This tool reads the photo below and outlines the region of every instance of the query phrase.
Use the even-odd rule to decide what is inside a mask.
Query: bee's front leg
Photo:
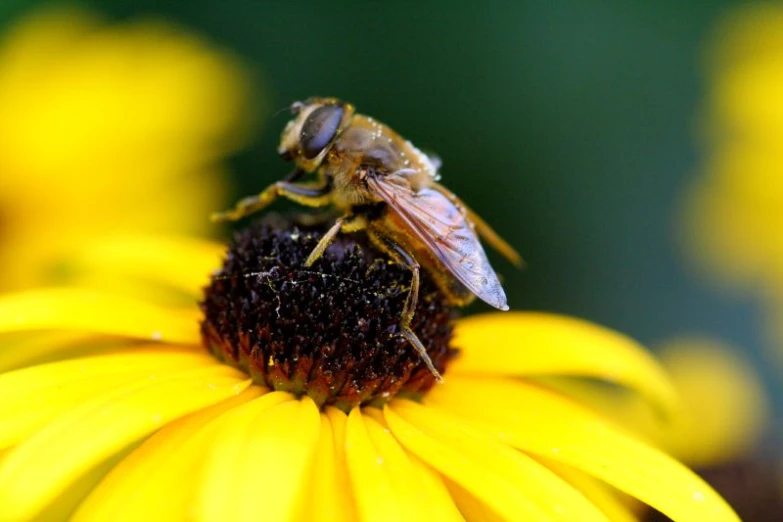
[[[332,189],[330,183],[323,181],[316,184],[297,184],[284,181],[280,181],[271,185],[258,195],[244,198],[237,203],[233,209],[212,214],[210,219],[214,222],[236,221],[248,215],[263,209],[281,196],[300,204],[312,207],[326,206],[330,203]]]
[[[349,233],[358,231],[367,227],[367,220],[362,216],[358,216],[347,214],[337,219],[334,224],[324,235],[308,257],[304,264],[305,267],[310,267],[317,259],[321,257],[326,249],[330,245],[334,238],[340,231]]]
[[[406,299],[400,319],[400,333],[411,345],[440,384],[445,381],[434,365],[425,348],[410,326],[417,306],[420,282],[420,266],[411,253],[387,236],[376,231],[371,228],[368,233],[372,241],[389,255],[395,262],[408,268],[412,275],[410,288]]]

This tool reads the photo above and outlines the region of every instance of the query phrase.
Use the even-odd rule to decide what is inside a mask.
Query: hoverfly
[[[517,252],[488,225],[447,189],[438,183],[440,160],[425,154],[390,128],[368,116],[355,113],[354,106],[334,98],[314,98],[291,105],[292,118],[283,130],[278,152],[283,159],[295,162],[296,167],[285,180],[274,183],[258,195],[244,198],[231,210],[213,214],[212,220],[218,222],[237,220],[264,208],[280,196],[310,207],[332,206],[342,212],[308,257],[304,266],[309,266],[319,258],[339,232],[347,233],[364,230],[372,242],[393,260],[409,269],[413,276],[399,323],[400,333],[414,348],[436,378],[442,380],[422,344],[410,326],[417,303],[421,266],[430,273],[438,287],[453,305],[464,306],[476,297],[501,310],[508,310],[505,293],[478,239],[477,233],[518,267],[522,261]],[[312,183],[294,183],[307,173],[317,173],[318,180]]]

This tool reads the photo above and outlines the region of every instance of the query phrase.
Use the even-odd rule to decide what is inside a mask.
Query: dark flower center
[[[411,278],[409,270],[393,263],[371,246],[363,234],[340,235],[315,264],[307,269],[302,265],[325,231],[325,227],[296,225],[279,217],[273,217],[237,233],[227,253],[224,265],[213,277],[201,306],[205,316],[201,328],[204,345],[220,360],[246,371],[258,384],[311,397],[319,406],[332,405],[347,410],[357,405],[381,405],[395,396],[418,397],[435,384],[435,378],[408,343],[398,335],[398,325]],[[441,375],[457,351],[449,347],[455,312],[427,275],[422,273],[422,283],[412,327],[424,345]]]

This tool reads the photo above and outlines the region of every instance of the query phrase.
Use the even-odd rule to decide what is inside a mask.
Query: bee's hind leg
[[[480,237],[502,255],[517,268],[520,269],[524,267],[525,263],[519,253],[507,242],[485,221],[475,212],[446,188],[436,183],[431,187],[446,197],[459,208],[461,209],[468,219],[474,226]]]
[[[368,234],[372,241],[389,255],[395,262],[408,268],[412,275],[410,288],[402,312],[399,325],[400,333],[412,346],[439,383],[443,383],[444,379],[434,365],[425,348],[410,326],[417,306],[420,281],[420,265],[409,252],[400,245],[387,237],[370,230]]]
[[[210,218],[214,222],[236,221],[246,216],[263,209],[281,196],[300,204],[311,207],[321,207],[329,204],[332,190],[329,184],[325,182],[320,182],[316,184],[298,184],[284,181],[280,181],[273,184],[257,195],[244,198],[237,203],[234,208],[226,211],[213,213]]]
[[[348,214],[337,219],[330,229],[325,233],[319,242],[310,254],[304,264],[305,267],[309,267],[319,258],[320,258],[339,232],[343,232],[347,233],[354,232],[364,229],[367,225],[366,219],[362,216],[356,216]]]

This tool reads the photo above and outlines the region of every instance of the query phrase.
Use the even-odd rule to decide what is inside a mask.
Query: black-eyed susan
[[[87,13],[70,9],[34,13],[11,25],[0,46],[0,241],[0,288],[7,290],[54,283],[61,274],[62,255],[73,243],[117,233],[206,233],[208,224],[203,216],[223,203],[223,180],[218,170],[218,160],[245,142],[250,114],[247,75],[237,60],[184,31],[151,19],[106,25]]]
[[[73,516],[74,520],[556,520],[635,520],[614,490],[628,493],[680,521],[737,521],[724,501],[684,466],[638,439],[569,395],[545,384],[551,377],[600,379],[643,395],[663,413],[677,402],[662,370],[636,343],[617,333],[580,320],[541,313],[497,313],[456,321],[452,337],[452,314],[429,281],[424,283],[413,326],[447,382],[436,385],[433,376],[395,331],[410,275],[374,254],[361,238],[340,238],[311,269],[301,265],[322,234],[318,229],[259,225],[237,235],[221,270],[213,273],[200,307],[178,307],[76,288],[47,289],[0,298],[0,332],[18,337],[18,347],[0,354],[0,364],[10,370],[0,375],[0,503],[8,520]],[[125,273],[140,269],[196,298],[220,251],[218,246],[173,243],[139,253],[142,238],[137,238]],[[121,245],[115,244],[112,268],[126,264]],[[30,360],[19,353],[32,346]]]

